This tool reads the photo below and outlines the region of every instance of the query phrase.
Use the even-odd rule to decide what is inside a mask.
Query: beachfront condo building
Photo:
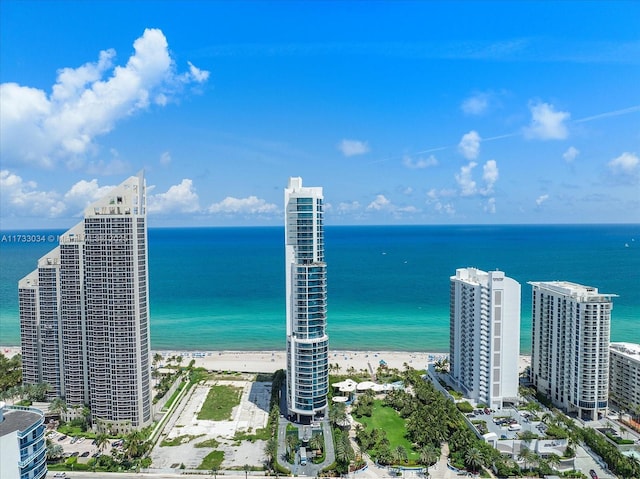
[[[532,347],[531,380],[538,392],[544,394],[557,406],[577,415],[584,420],[594,420],[606,413],[609,390],[609,356],[610,324],[613,294],[600,294],[596,288],[565,281],[531,282],[532,287]]]
[[[148,267],[145,180],[142,173],[127,179],[84,210],[84,220],[58,237],[58,246],[38,260],[38,268],[19,281],[19,306],[23,368],[23,381],[27,384],[47,382],[50,386],[49,398],[60,397],[70,406],[89,405],[93,422],[115,431],[123,431],[151,424],[150,350],[148,295]]]
[[[323,192],[321,187],[303,187],[301,177],[291,177],[285,191],[286,332],[287,402],[289,415],[295,417],[298,422],[306,422],[324,413],[327,407],[328,389],[328,337],[326,332],[327,316],[326,267],[324,255],[323,210]]]
[[[47,476],[47,448],[45,440],[45,418],[43,412],[36,408],[17,406],[8,406],[0,401],[0,478],[43,479]]]
[[[610,344],[609,350],[610,354],[610,368],[609,397],[622,411],[632,415],[637,420],[640,416],[640,344],[634,343],[616,342]]]
[[[469,398],[493,408],[502,408],[505,403],[515,403],[518,397],[519,377],[520,310],[521,290],[520,284],[500,271],[486,272],[470,267],[456,270],[456,275],[450,278],[450,377],[458,388]]]

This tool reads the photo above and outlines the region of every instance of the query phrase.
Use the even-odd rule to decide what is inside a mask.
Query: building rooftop
[[[636,361],[640,361],[640,344],[623,342],[615,342],[610,344],[610,349],[614,350],[619,353],[627,357]]]
[[[0,424],[0,437],[16,431],[24,431],[42,418],[42,414],[34,410],[5,408],[2,411],[4,419]]]
[[[599,293],[597,288],[567,281],[531,281],[527,282],[534,287],[537,287],[561,294],[586,302],[594,301],[598,302],[605,301],[610,301],[612,297],[619,297],[615,294],[603,293]]]

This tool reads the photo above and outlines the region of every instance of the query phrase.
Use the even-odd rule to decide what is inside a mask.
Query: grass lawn
[[[160,446],[162,447],[177,446],[188,442],[199,437],[203,436],[204,434],[198,435],[184,435],[180,436],[170,439],[166,439],[161,442]]]
[[[210,389],[206,399],[198,415],[198,419],[219,421],[231,419],[231,414],[234,407],[240,404],[242,389],[231,386],[213,385]]]
[[[386,431],[386,436],[390,444],[390,448],[392,451],[398,446],[403,446],[406,450],[408,454],[409,460],[417,460],[420,456],[413,448],[412,443],[405,438],[406,430],[404,421],[393,408],[384,406],[382,400],[374,400],[372,416],[368,417],[354,418],[358,422],[362,423],[366,430],[376,429]]]
[[[202,470],[211,470],[215,467],[218,470],[224,458],[224,451],[213,451],[204,458],[202,462],[197,469]]]

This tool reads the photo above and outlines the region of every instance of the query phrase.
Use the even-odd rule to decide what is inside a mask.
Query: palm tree
[[[408,455],[406,450],[402,445],[398,445],[393,451],[393,457],[394,461],[399,462],[406,462],[408,459]]]
[[[51,402],[49,406],[49,411],[55,414],[60,414],[67,411],[67,407],[66,403],[62,398],[58,397],[55,397]]]
[[[537,461],[537,455],[533,451],[526,447],[522,447],[518,457],[524,462],[524,469],[530,469]]]
[[[146,445],[142,431],[134,430],[125,437],[124,444],[124,448],[128,456],[132,458],[136,458],[142,456],[146,450]]]
[[[329,409],[329,420],[333,426],[337,426],[341,425],[345,423],[347,418],[346,411],[346,407],[344,403],[332,403]]]
[[[295,435],[291,434],[289,434],[286,438],[286,442],[288,451],[289,459],[292,460],[295,455],[295,451],[297,447],[298,443],[298,439]]]
[[[211,473],[214,477],[214,479],[216,479],[216,476],[218,471],[218,467],[215,465],[213,465],[211,469]]]
[[[310,447],[315,450],[319,450],[322,451],[324,447],[324,439],[322,435],[323,434],[315,434],[317,435],[313,435],[309,443]]]
[[[268,464],[270,467],[274,465],[274,461],[277,456],[277,450],[278,446],[276,437],[271,437],[267,442],[265,446],[265,454],[267,457]]]
[[[247,464],[246,463],[243,467],[243,469],[245,473],[245,479],[247,479],[248,473],[249,469],[250,471],[250,466]]]
[[[108,444],[109,440],[108,436],[104,433],[98,433],[96,436],[95,440],[95,444],[97,448],[100,452],[102,452]]]
[[[484,462],[482,454],[480,450],[476,447],[472,447],[467,450],[465,454],[464,461],[466,466],[471,468],[475,474],[481,466],[482,466]]]
[[[423,465],[428,466],[432,465],[438,461],[440,457],[440,452],[432,445],[430,444],[423,447],[420,451],[420,461]]]
[[[561,457],[556,454],[552,453],[547,456],[547,464],[548,464],[550,468],[555,469],[559,466],[561,462]]]

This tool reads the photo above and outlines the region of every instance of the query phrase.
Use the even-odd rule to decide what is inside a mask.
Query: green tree
[[[62,413],[67,411],[67,407],[66,403],[62,398],[58,397],[57,397],[53,399],[49,405],[49,411],[55,414],[62,414]]]
[[[107,435],[104,433],[98,433],[95,438],[95,444],[98,450],[98,451],[103,452],[106,447],[109,443],[109,439]]]
[[[399,463],[402,462],[407,462],[408,458],[408,454],[404,446],[400,445],[398,445],[393,451],[393,457],[394,461]]]
[[[293,434],[288,434],[286,437],[287,450],[289,461],[289,462],[293,462],[294,458],[295,458],[295,452],[297,448],[298,444],[299,441],[297,436]]]
[[[315,450],[321,450],[321,452],[324,448],[324,439],[322,434],[317,434],[313,435],[309,443],[310,447]]]
[[[58,444],[53,443],[49,443],[51,444],[48,444],[46,449],[47,459],[50,460],[56,460],[62,458],[64,454],[64,450],[62,446]]]
[[[439,460],[440,456],[440,452],[437,448],[430,444],[422,447],[420,451],[420,463],[426,466],[431,466]]]
[[[334,426],[339,426],[345,423],[347,419],[346,408],[345,403],[332,403],[329,408],[329,413],[328,415],[330,423]]]
[[[265,454],[267,458],[268,466],[273,468],[275,459],[276,460],[278,447],[277,440],[275,437],[271,437],[267,442],[265,446]]]
[[[464,462],[467,467],[471,468],[475,474],[481,466],[482,468],[484,461],[481,451],[477,447],[472,447],[467,450],[464,457]]]

